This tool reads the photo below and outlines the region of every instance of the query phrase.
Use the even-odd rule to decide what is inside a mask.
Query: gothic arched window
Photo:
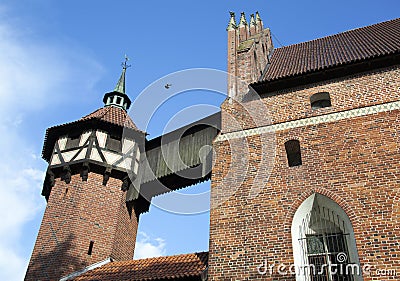
[[[292,227],[292,240],[295,263],[297,272],[296,281],[360,281],[362,278],[353,230],[351,223],[347,215],[339,205],[327,197],[320,194],[313,194],[302,203],[294,215]]]

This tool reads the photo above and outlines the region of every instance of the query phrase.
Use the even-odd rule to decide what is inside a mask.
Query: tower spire
[[[255,21],[256,19],[257,32],[261,32],[263,29],[263,22],[260,16],[258,11],[256,12]]]
[[[262,20],[260,16],[258,11],[256,11],[256,20],[258,21],[262,21]]]
[[[256,25],[256,23],[255,19],[254,14],[251,14],[250,17],[250,25]]]
[[[252,36],[256,34],[256,26],[257,26],[254,14],[251,14],[250,17],[250,35]]]
[[[245,13],[243,12],[241,12],[240,23],[239,22],[239,27],[242,26],[246,26],[247,24],[246,18],[245,17]]]
[[[125,110],[129,109],[131,102],[131,101],[125,92],[125,83],[126,69],[130,67],[132,65],[128,65],[127,62],[129,59],[125,54],[125,61],[121,64],[122,66],[122,72],[120,77],[113,91],[105,94],[103,100],[105,106],[113,106],[121,108]]]
[[[237,27],[235,17],[235,13],[233,12],[229,12],[230,14],[230,20],[228,24],[227,31],[236,29]]]
[[[125,61],[121,64],[123,69],[120,77],[114,90],[115,92],[119,92],[120,93],[125,94],[125,81],[126,69],[132,65],[128,65],[127,62],[130,59],[126,56],[128,55],[125,55]]]
[[[246,19],[245,14],[243,11],[241,14],[240,21],[238,26],[239,30],[239,42],[243,42],[247,40],[249,35],[249,29],[248,24]]]

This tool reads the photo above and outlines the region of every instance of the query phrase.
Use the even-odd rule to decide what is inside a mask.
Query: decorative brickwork
[[[237,138],[239,138],[271,132],[279,131],[287,129],[300,127],[319,124],[324,123],[333,122],[346,119],[389,111],[398,110],[400,109],[400,100],[395,102],[387,103],[373,106],[356,109],[335,113],[295,120],[278,124],[240,131],[223,134],[220,134],[214,141],[222,141]]]

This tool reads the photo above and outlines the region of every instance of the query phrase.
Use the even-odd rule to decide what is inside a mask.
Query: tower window
[[[108,105],[112,103],[112,98],[110,95],[107,99],[107,101],[106,105]]]
[[[297,166],[302,165],[301,153],[300,148],[300,144],[298,140],[290,140],[285,143],[285,147],[287,155],[288,163],[289,167]]]
[[[68,136],[66,144],[65,149],[69,149],[78,147],[79,146],[80,138],[80,134],[73,134],[69,135]]]
[[[93,249],[94,241],[90,241],[90,242],[87,254],[90,255],[92,254]]]
[[[106,148],[113,151],[118,152],[122,152],[122,143],[120,138],[116,136],[110,135],[107,136],[106,144]]]
[[[331,105],[331,101],[330,96],[328,92],[319,92],[321,93],[317,93],[311,96],[310,99],[312,109],[317,109],[321,108],[330,107]]]

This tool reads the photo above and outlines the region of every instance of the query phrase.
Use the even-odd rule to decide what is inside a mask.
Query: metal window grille
[[[311,212],[307,214],[303,220],[299,230],[300,234],[299,240],[303,254],[303,267],[306,280],[313,281],[354,281],[353,273],[348,266],[351,262],[348,250],[347,242],[349,234],[341,217],[333,211],[325,207],[318,206],[314,206]]]

